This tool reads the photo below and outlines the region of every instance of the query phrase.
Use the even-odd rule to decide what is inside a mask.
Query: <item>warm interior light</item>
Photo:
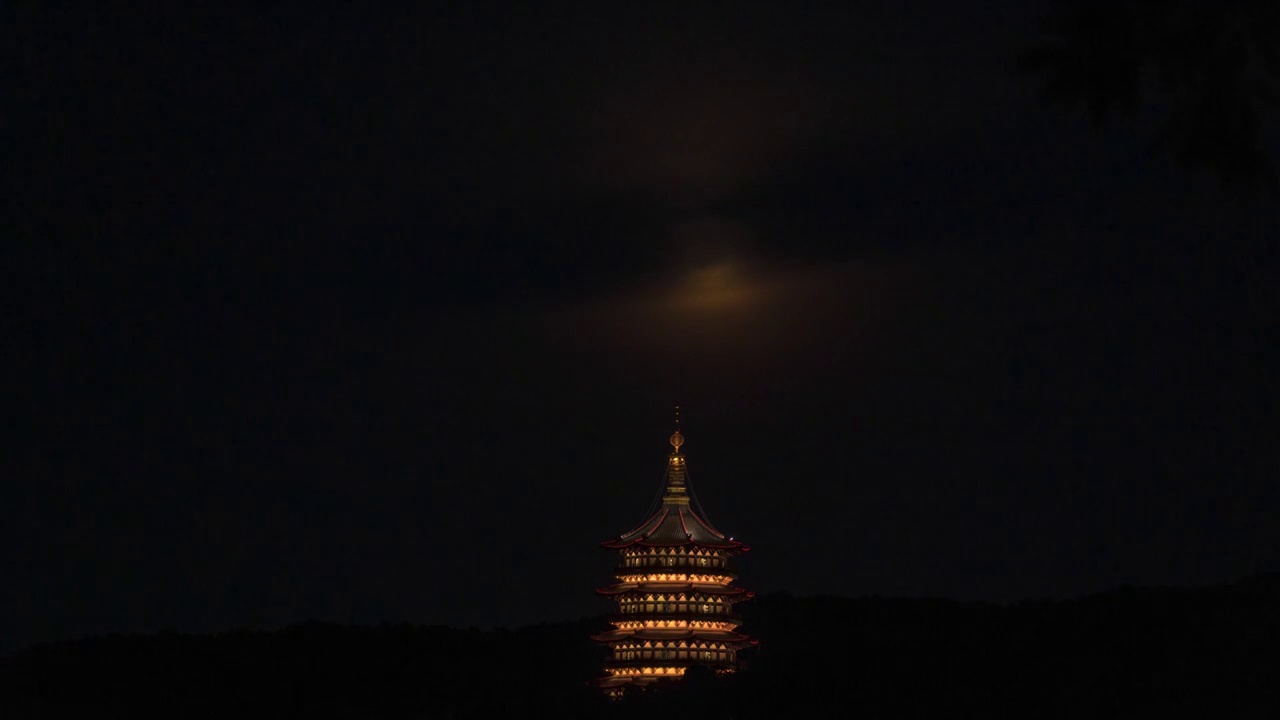
[[[684,675],[687,667],[666,666],[652,662],[707,663],[719,672],[731,670],[739,649],[748,645],[750,638],[735,632],[740,623],[732,615],[735,604],[752,595],[731,585],[736,577],[729,566],[731,560],[741,549],[739,544],[710,546],[694,541],[691,532],[701,528],[721,539],[726,538],[688,507],[690,500],[683,487],[669,487],[664,508],[643,522],[639,531],[647,541],[661,527],[669,527],[676,517],[687,541],[674,546],[645,541],[620,549],[623,563],[615,572],[619,583],[598,591],[615,599],[621,619],[610,621],[616,630],[593,637],[610,648],[615,666],[607,670],[612,679],[602,687],[610,688],[628,684],[647,685]],[[673,453],[669,460],[676,486],[682,482],[683,458]],[[708,278],[719,283],[726,278]]]
[[[647,666],[649,667],[631,668],[615,668],[609,669],[609,673],[615,676],[656,675],[684,675],[687,669],[683,667],[663,666]]]

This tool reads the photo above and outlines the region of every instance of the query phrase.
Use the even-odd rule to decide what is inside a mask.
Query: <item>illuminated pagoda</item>
[[[719,672],[731,672],[736,666],[738,651],[756,642],[735,631],[741,620],[732,612],[735,604],[754,595],[732,584],[736,576],[730,569],[730,560],[750,547],[718,531],[707,519],[689,484],[677,407],[676,430],[669,440],[674,449],[668,458],[662,489],[642,522],[626,533],[600,544],[605,548],[619,553],[621,559],[614,573],[619,582],[596,591],[617,601],[617,614],[610,618],[613,629],[592,638],[611,649],[601,688],[618,693],[628,685],[642,685],[683,676],[689,667],[701,664]]]

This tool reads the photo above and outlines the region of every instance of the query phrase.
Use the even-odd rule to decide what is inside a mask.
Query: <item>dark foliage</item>
[[[603,657],[586,636],[602,624],[600,619],[497,631],[403,626],[363,628],[310,623],[275,632],[235,631],[209,637],[173,634],[118,636],[36,646],[0,662],[0,717],[135,716],[149,711],[171,717],[360,717],[364,718],[599,717],[654,717],[656,712],[691,717],[771,718],[804,716],[1092,718],[1177,717],[1280,718],[1280,576],[1262,576],[1227,586],[1203,589],[1122,589],[1069,602],[1027,602],[1009,607],[938,600],[795,598],[782,593],[759,598],[745,611],[751,632],[763,640],[742,672],[724,677],[692,671],[684,682],[628,693],[621,701],[606,701],[591,685]]]
[[[1059,10],[1047,24],[1047,39],[1026,51],[1020,59],[1023,70],[1041,76],[1045,100],[1068,107],[1082,107],[1099,123],[1121,114],[1133,114],[1142,106],[1156,108],[1160,116],[1152,147],[1172,155],[1184,168],[1212,173],[1223,185],[1245,197],[1264,189],[1277,190],[1276,168],[1266,145],[1268,123],[1274,123],[1280,102],[1280,4],[1270,0],[1234,0],[1220,3],[1197,0],[1074,0],[1059,3]]]

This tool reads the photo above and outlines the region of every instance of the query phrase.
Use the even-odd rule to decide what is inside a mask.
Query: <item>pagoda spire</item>
[[[674,406],[674,419],[675,429],[674,434],[670,436],[669,441],[674,449],[673,455],[679,453],[681,447],[684,443],[684,437],[680,431],[680,405]]]
[[[669,456],[665,482],[663,500],[664,504],[688,505],[689,499],[687,494],[685,461],[680,451],[685,439],[680,430],[680,407],[675,405],[675,430],[668,440],[673,447],[673,451]]]

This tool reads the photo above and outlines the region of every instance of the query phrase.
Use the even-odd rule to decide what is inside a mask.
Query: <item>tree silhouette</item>
[[[1275,693],[1280,661],[1280,575],[1262,575],[1224,586],[1192,589],[1127,588],[1068,601],[1039,601],[1007,606],[925,599],[761,596],[743,610],[744,622],[762,639],[749,666],[726,676],[695,666],[682,679],[629,688],[622,698],[610,701],[595,685],[605,661],[590,635],[606,618],[493,631],[410,625],[363,627],[308,623],[271,632],[239,630],[213,635],[121,635],[39,645],[0,659],[0,718],[84,716],[454,718],[459,720],[533,716],[569,719],[686,717],[753,718],[826,717],[1033,717],[1064,718],[1201,717],[1224,718],[1280,717],[1280,694]]]
[[[1149,106],[1160,111],[1153,148],[1171,154],[1182,167],[1213,174],[1225,188],[1246,198],[1264,189],[1276,194],[1277,172],[1266,144],[1266,129],[1280,103],[1280,4],[1270,0],[1227,0],[1221,3],[1190,0],[1078,0],[1059,3],[1045,24],[1046,38],[1020,54],[1019,69],[1040,76],[1046,101],[1073,109],[1082,107],[1100,124]]]

